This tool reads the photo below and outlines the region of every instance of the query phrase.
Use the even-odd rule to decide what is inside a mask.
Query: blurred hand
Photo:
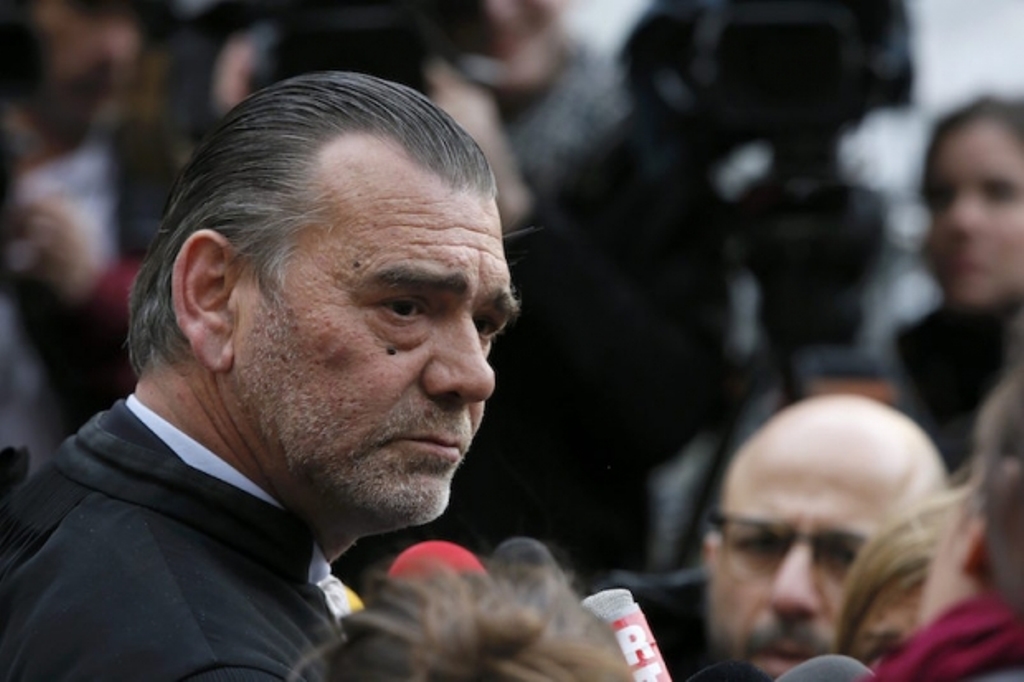
[[[15,276],[36,280],[51,288],[60,300],[72,307],[87,300],[93,292],[103,270],[103,263],[94,245],[89,242],[88,230],[83,228],[83,218],[69,200],[60,196],[50,196],[45,198],[26,203],[12,209],[7,219],[4,256],[7,267]]]
[[[433,101],[455,119],[476,141],[489,161],[496,179],[498,190],[497,202],[505,234],[519,228],[532,211],[534,199],[520,172],[506,135],[494,97],[489,91],[468,81],[449,65],[439,60],[434,60],[427,66],[426,73],[429,95]]]

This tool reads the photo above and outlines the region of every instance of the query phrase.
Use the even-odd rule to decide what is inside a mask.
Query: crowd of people
[[[5,679],[565,681],[690,678],[730,670],[782,679],[799,664],[839,653],[856,669],[847,680],[1024,680],[1024,317],[1024,101],[986,95],[937,120],[922,165],[921,197],[931,217],[924,253],[942,293],[941,307],[891,340],[900,366],[867,387],[859,375],[784,376],[774,391],[756,394],[750,363],[735,354],[733,236],[711,228],[724,209],[707,165],[715,156],[694,130],[665,138],[673,163],[652,156],[649,101],[636,85],[637,35],[632,70],[584,45],[567,27],[568,0],[295,1],[291,9],[225,0],[196,5],[119,0],[12,0],[0,17],[38,53],[38,74],[0,93],[4,166],[0,243],[0,665]],[[407,31],[425,47],[414,84],[332,64],[268,79],[284,27],[281,11],[300,11],[326,28],[340,15],[368,30]],[[689,466],[697,483],[686,489],[696,544],[667,571],[651,560],[658,512],[651,484],[667,461]],[[611,622],[582,599],[590,592],[624,589],[634,597],[645,622]],[[388,571],[403,550],[435,540],[455,542],[470,559],[437,556],[427,571]],[[651,17],[676,13],[670,0],[656,0]],[[202,107],[182,115],[185,89]],[[509,551],[508,537],[533,538]],[[711,433],[714,447],[693,447]]]

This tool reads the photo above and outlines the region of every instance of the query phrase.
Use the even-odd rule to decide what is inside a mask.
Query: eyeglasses
[[[807,542],[812,551],[813,564],[818,576],[835,585],[841,585],[854,559],[866,540],[864,536],[852,532],[836,530],[826,530],[813,533],[802,533],[785,522],[730,516],[717,511],[710,516],[710,523],[722,534],[727,563],[735,577],[742,579],[757,579],[773,576],[796,542]]]

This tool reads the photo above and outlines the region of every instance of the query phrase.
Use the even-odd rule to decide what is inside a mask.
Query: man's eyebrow
[[[514,292],[510,289],[505,288],[492,298],[492,305],[504,318],[504,327],[512,325],[518,318],[521,312],[521,302]]]
[[[375,273],[371,279],[374,284],[392,289],[401,290],[406,289],[411,290],[422,289],[442,291],[464,296],[469,289],[469,282],[463,274],[455,272],[434,272],[428,269],[412,267],[405,265],[395,265]],[[521,305],[517,295],[508,287],[497,290],[490,298],[489,304],[506,319],[506,325],[512,322],[520,315]]]
[[[460,273],[444,273],[434,272],[420,268],[415,268],[404,265],[397,265],[382,270],[374,274],[372,280],[375,284],[395,289],[430,289],[450,292],[456,294],[464,294],[469,290],[468,279]]]

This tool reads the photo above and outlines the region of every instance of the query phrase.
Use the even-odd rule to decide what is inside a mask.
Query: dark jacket
[[[966,462],[970,453],[970,436],[979,406],[999,377],[1006,351],[1004,322],[996,316],[958,314],[940,309],[902,333],[898,340],[898,349],[908,380],[912,400],[918,403],[918,411],[923,412],[922,426],[929,430],[950,470],[955,470]]]
[[[332,633],[332,622],[322,592],[307,580],[314,541],[308,528],[294,516],[187,466],[132,415],[121,402],[96,417],[62,445],[53,463],[11,493],[0,508],[0,669],[6,681],[113,680],[282,680],[313,649]],[[320,671],[312,668],[296,679],[320,680]]]

